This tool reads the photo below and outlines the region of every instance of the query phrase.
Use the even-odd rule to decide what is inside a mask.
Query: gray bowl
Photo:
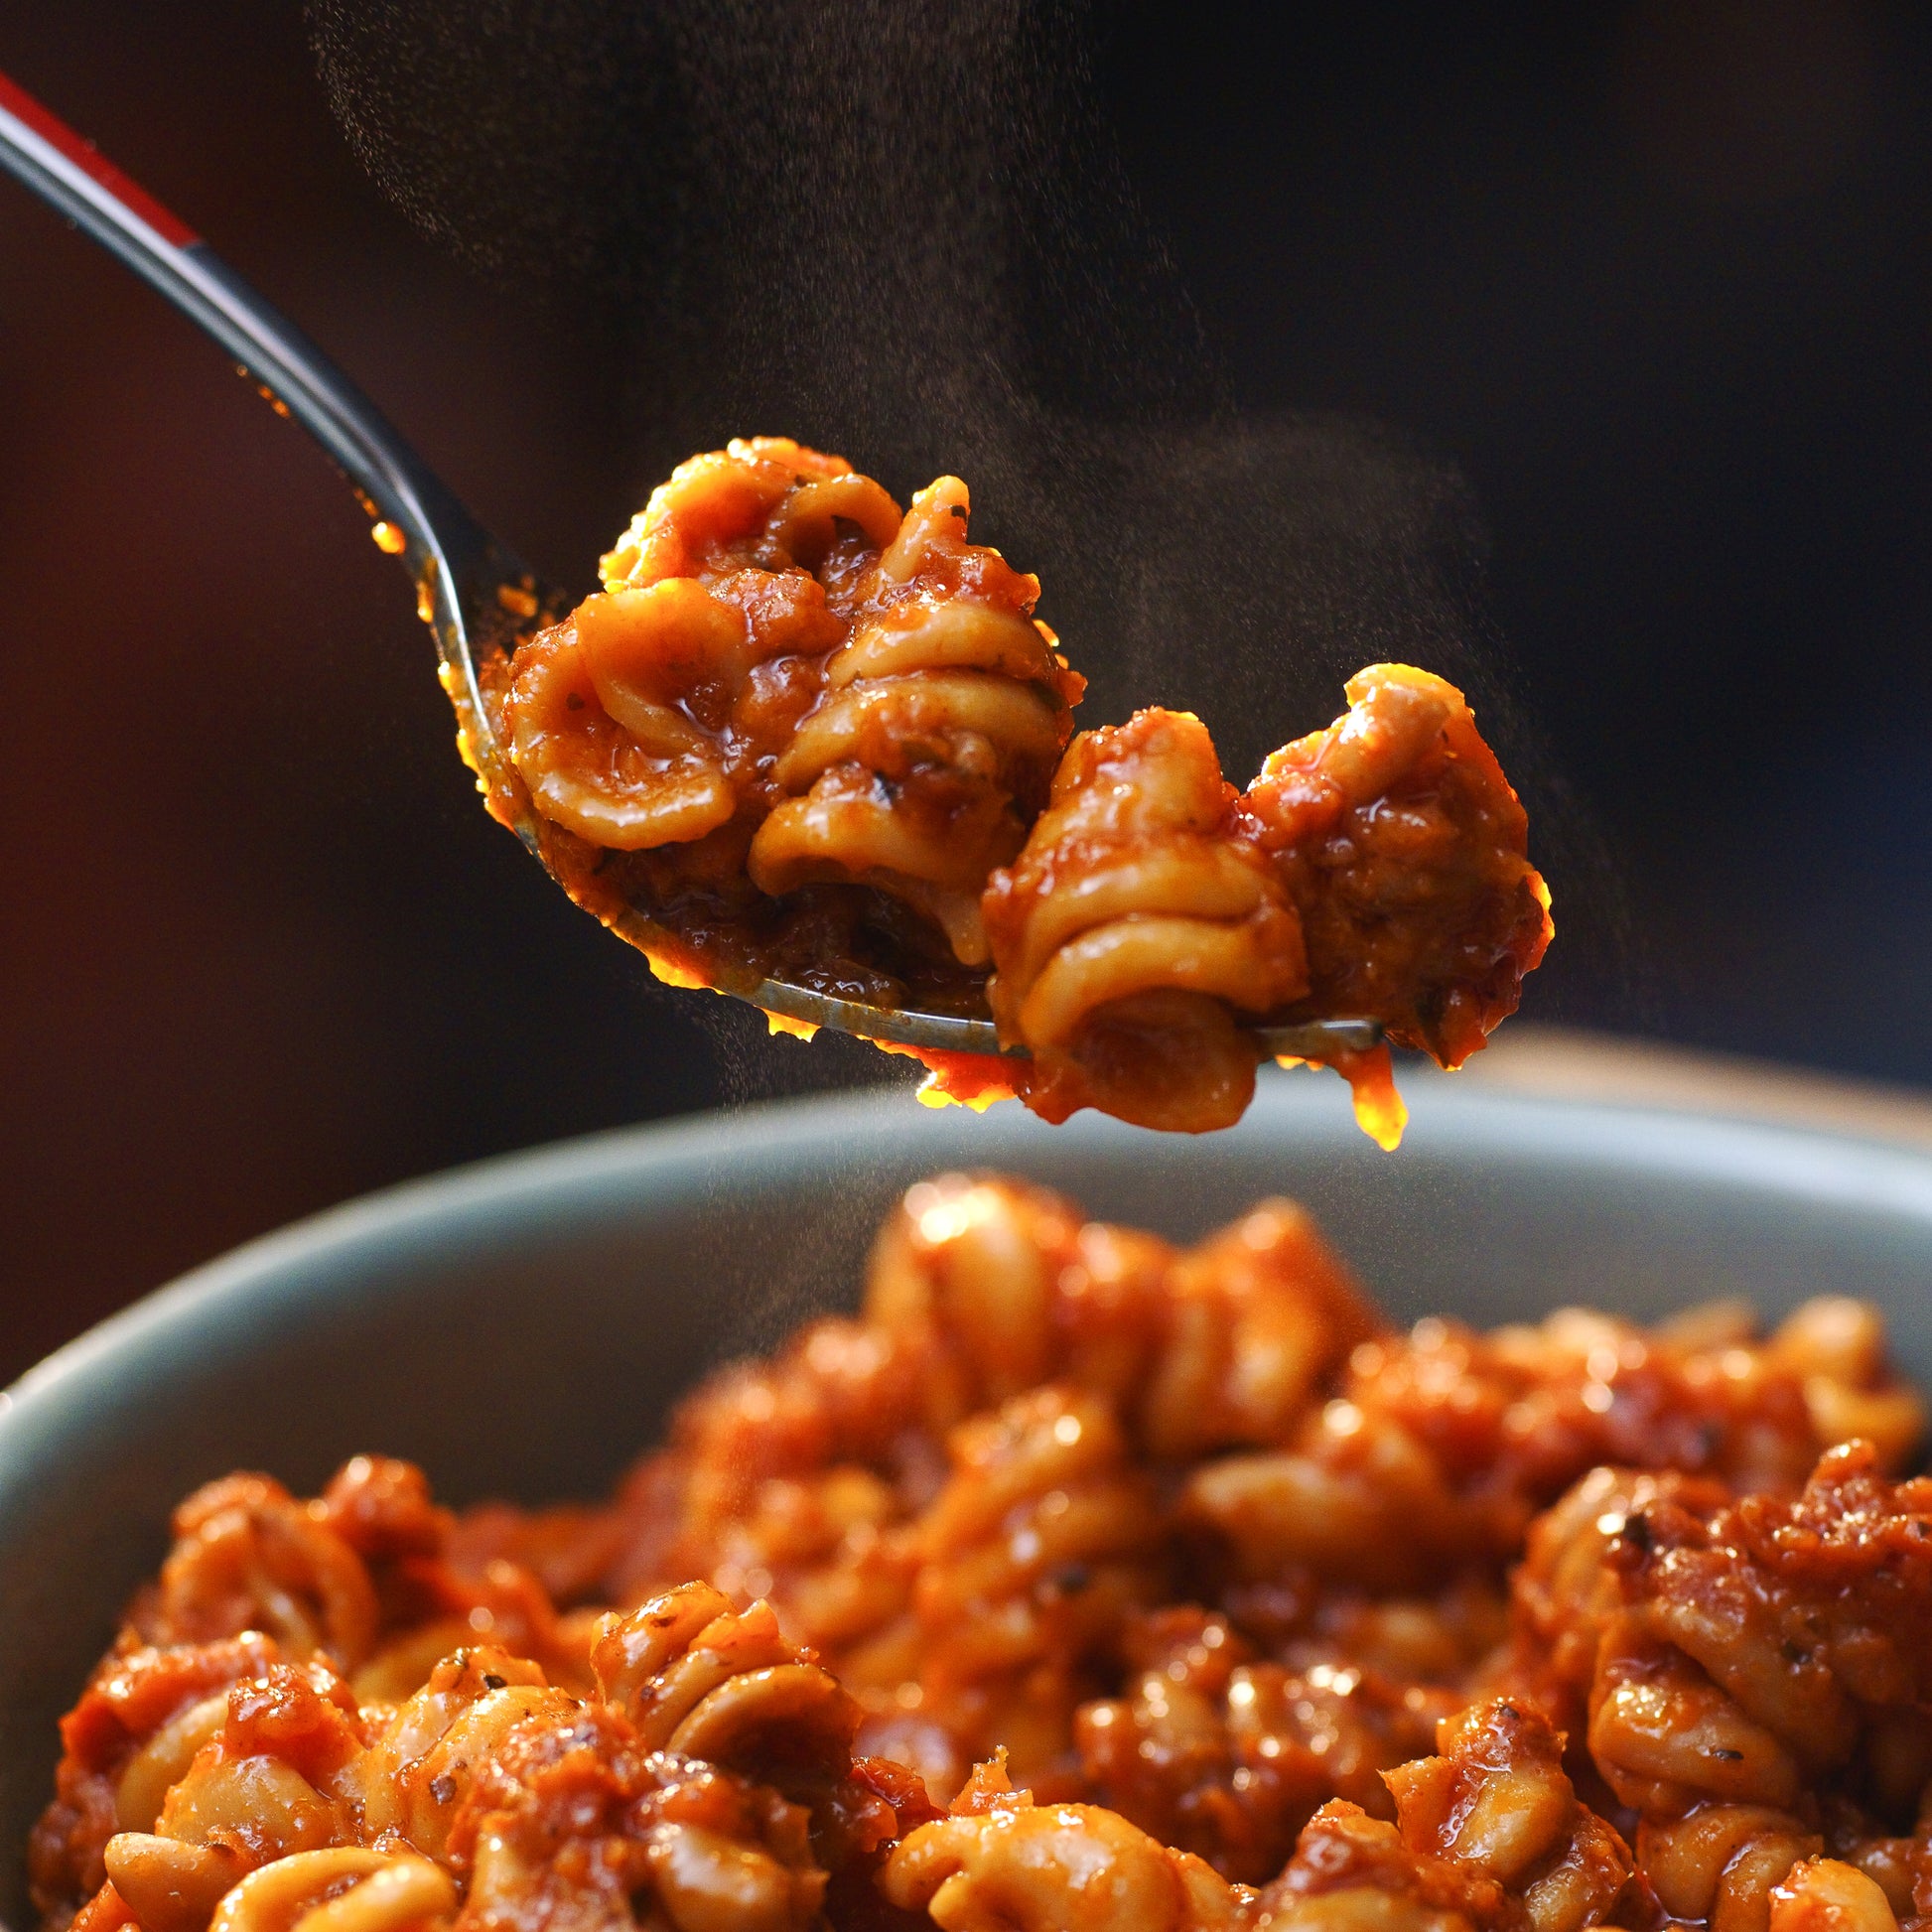
[[[618,1133],[481,1165],[353,1202],[236,1251],[107,1321],[0,1395],[0,1915],[25,1924],[17,1848],[49,1790],[58,1719],[109,1637],[118,1605],[161,1554],[169,1507],[200,1481],[239,1466],[268,1469],[306,1492],[352,1451],[381,1450],[421,1461],[449,1501],[595,1495],[652,1439],[668,1401],[716,1358],[769,1345],[808,1313],[852,1304],[869,1235],[896,1192],[920,1174],[955,1166],[1003,1167],[1065,1188],[1099,1215],[1193,1237],[1270,1191],[1302,1197],[1394,1314],[1452,1311],[1481,1325],[1581,1301],[1647,1316],[1708,1296],[1746,1296],[1772,1315],[1816,1291],[1855,1292],[1884,1309],[1906,1371],[1932,1384],[1932,1153],[1871,1138],[1645,1108],[1543,1100],[1461,1079],[1404,1077],[1414,1121],[1402,1152],[1385,1157],[1355,1132],[1334,1081],[1272,1076],[1241,1127],[1201,1141],[1160,1137],[1087,1116],[1050,1130],[1009,1106],[981,1118],[883,1095],[813,1101]]]

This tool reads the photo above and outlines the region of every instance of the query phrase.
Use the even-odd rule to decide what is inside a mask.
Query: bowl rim
[[[1759,1061],[1548,1027],[1521,1029],[1524,1036],[1451,1077],[1428,1065],[1403,1067],[1400,1081],[1419,1120],[1510,1142],[1513,1158],[1526,1158],[1525,1139],[1510,1126],[1538,1122],[1526,1156],[1533,1161],[1614,1155],[1629,1169],[1753,1186],[1791,1198],[1882,1209],[1932,1221],[1932,1097]],[[639,1184],[756,1145],[774,1154],[789,1144],[839,1145],[841,1126],[876,1125],[894,1090],[871,1088],[767,1100],[609,1129],[487,1157],[365,1191],[242,1242],[152,1289],[52,1351],[0,1392],[0,1471],[23,1434],[76,1380],[177,1322],[188,1322],[306,1264],[446,1222],[454,1224],[623,1177]],[[1260,1131],[1316,1111],[1311,1082],[1286,1080],[1269,1072],[1247,1119]],[[1053,1132],[1073,1144],[1098,1136],[1154,1137],[1082,1114]]]

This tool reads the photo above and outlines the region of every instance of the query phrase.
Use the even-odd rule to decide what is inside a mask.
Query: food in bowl
[[[1932,1608],[1932,1481],[1897,1478],[1918,1448],[1923,1405],[1889,1370],[1876,1315],[1839,1296],[1808,1303],[1765,1338],[1729,1304],[1647,1328],[1576,1310],[1481,1335],[1441,1319],[1394,1332],[1300,1208],[1273,1200],[1189,1250],[1083,1218],[1067,1200],[1012,1179],[948,1175],[911,1188],[876,1243],[863,1311],[711,1377],[607,1504],[448,1513],[409,1465],[359,1456],[307,1503],[258,1474],[224,1478],[181,1506],[174,1549],[67,1721],[57,1790],[32,1845],[34,1893],[49,1929],[221,1932],[612,1924],[702,1932],[873,1928],[1416,1928],[1418,1932],[1560,1932],[1595,1924],[1880,1928],[1914,1924],[1931,1854],[1918,1813],[1932,1770],[1925,1679]]]
[[[1548,892],[1528,861],[1525,813],[1454,686],[1408,665],[1373,664],[1348,683],[1344,717],[1274,754],[1245,793],[1226,782],[1208,732],[1192,715],[1155,708],[1075,739],[1071,716],[1085,685],[1035,611],[1040,583],[969,538],[967,485],[946,476],[900,505],[844,460],[780,438],[753,438],[683,463],[602,562],[604,589],[518,646],[489,693],[554,873],[580,902],[609,919],[641,907],[657,929],[652,966],[677,981],[751,992],[768,977],[873,1006],[995,1016],[1002,1044],[1032,1057],[935,1063],[954,1089],[979,1099],[1009,1087],[1050,1121],[1090,1106],[1148,1126],[1202,1132],[1237,1120],[1252,1098],[1262,1018],[1376,1020],[1391,1039],[1457,1066],[1514,1008],[1551,935]],[[1367,1129],[1390,1145],[1402,1126],[1384,1047],[1342,1059]]]

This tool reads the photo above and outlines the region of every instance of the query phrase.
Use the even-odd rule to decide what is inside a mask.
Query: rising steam
[[[842,452],[900,495],[945,470],[965,476],[975,495],[974,533],[1043,579],[1042,611],[1092,684],[1078,722],[1109,722],[1153,701],[1197,711],[1211,726],[1233,781],[1245,784],[1268,749],[1334,716],[1346,673],[1374,659],[1412,659],[1460,683],[1531,808],[1535,855],[1556,886],[1562,967],[1536,989],[1622,976],[1621,895],[1595,838],[1513,704],[1506,657],[1481,616],[1482,526],[1460,478],[1397,437],[1361,423],[1241,413],[1166,250],[1141,216],[1092,86],[1089,9],[1070,0],[311,0],[311,25],[328,97],[360,158],[411,219],[491,274],[548,278],[560,299],[622,305],[634,342],[622,413],[635,453],[638,497],[681,457],[737,434],[783,433]],[[722,1040],[731,1085],[796,1084],[799,1051],[759,1052],[742,1014]],[[862,1062],[839,1055],[818,1068],[850,1079]],[[585,531],[587,561],[611,533]]]

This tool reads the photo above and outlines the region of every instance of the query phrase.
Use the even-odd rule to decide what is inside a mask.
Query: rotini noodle
[[[1049,1385],[960,1426],[952,1438],[953,1475],[914,1528],[920,1566],[914,1603],[919,1642],[920,1716],[936,1720],[962,1759],[921,1763],[931,1785],[945,1797],[974,1760],[1005,1744],[1030,1784],[1047,1782],[1071,1769],[1072,1718],[1090,1665],[1108,1649],[1128,1605],[1153,1600],[1165,1585],[1162,1543],[1152,1484],[1130,1461],[1118,1423],[1095,1399]]]
[[[1067,744],[1083,683],[1034,611],[1040,584],[968,538],[968,487],[943,476],[900,508],[879,483],[785,438],[747,438],[679,466],[602,564],[604,588],[484,675],[554,874],[608,923],[636,908],[652,922],[652,964],[669,979],[745,992],[771,975],[877,1005],[995,1015],[1001,1040],[1033,1062],[924,1054],[941,1091],[981,1101],[1011,1085],[1046,1119],[1092,1105],[1148,1125],[1202,1131],[1237,1119],[1251,1097],[1259,1049],[1248,1025],[1264,1017],[1380,1019],[1395,1038],[1456,1065],[1509,1011],[1548,940],[1547,895],[1525,859],[1525,815],[1453,686],[1404,665],[1373,665],[1349,684],[1349,716],[1276,754],[1246,796],[1224,782],[1207,730],[1190,714],[1155,709]],[[1385,1052],[1335,1060],[1354,1085],[1363,1123],[1392,1146],[1401,1126]]]
[[[1337,1795],[1381,1817],[1396,1815],[1381,1773],[1431,1749],[1437,1718],[1456,1708],[1456,1693],[1389,1679],[1355,1664],[1310,1659],[1299,1668],[1257,1659],[1256,1648],[1222,1617],[1194,1609],[1162,1611],[1128,1639],[1143,1667],[1120,1699],[1097,1700],[1080,1709],[1076,1728],[1083,1772],[1095,1796],[1164,1842],[1198,1855],[1231,1878],[1261,1884],[1279,1872],[1311,1814]],[[1288,1649],[1323,1650],[1319,1643]]]
[[[1070,748],[1021,858],[989,883],[985,908],[997,969],[987,991],[1004,1038],[1035,1054],[1023,1087],[1030,1106],[1053,1120],[1089,1104],[1148,1125],[1199,1131],[1227,1124],[1246,1110],[1259,1051],[1239,1021],[1278,1011],[1299,1018],[1364,1016],[1382,1021],[1391,1038],[1457,1066],[1513,1009],[1549,941],[1548,895],[1526,857],[1526,817],[1454,686],[1405,665],[1373,665],[1349,682],[1350,711],[1332,727],[1274,753],[1246,795],[1225,783],[1207,732],[1190,715],[1145,710],[1124,727],[1085,734]],[[1404,1119],[1384,1050],[1335,1062],[1351,1081],[1364,1128],[1393,1147]]]
[[[1377,663],[1348,680],[1349,711],[1332,726],[1272,754],[1244,800],[1261,844],[1276,860],[1304,924],[1313,1003],[1323,1013],[1359,1013],[1382,1020],[1395,1041],[1423,1049],[1447,1066],[1458,1066],[1517,1006],[1523,977],[1540,962],[1552,932],[1547,889],[1526,858],[1527,816],[1454,685],[1411,666]]]
[[[912,1187],[879,1233],[859,1316],[815,1322],[767,1359],[727,1365],[696,1390],[610,1501],[528,1513],[499,1502],[455,1518],[408,1463],[357,1456],[310,1500],[249,1474],[206,1486],[177,1512],[175,1544],[62,1728],[63,1757],[28,1862],[43,1932],[1925,1932],[1932,1923],[1932,1478],[1910,1477],[1924,1407],[1889,1367],[1876,1314],[1843,1296],[1808,1302],[1764,1337],[1740,1307],[1712,1304],[1650,1328],[1578,1309],[1482,1333],[1440,1318],[1394,1330],[1295,1203],[1270,1200],[1189,1248],[1087,1220],[1064,1196],[999,1175],[942,1174]],[[857,543],[835,474],[773,499],[795,556]],[[638,533],[639,555],[710,542],[750,569],[768,534],[729,534],[728,505]]]
[[[987,991],[1005,1042],[1029,1046],[1035,1059],[1024,1088],[1031,1107],[1051,1120],[1090,1104],[1147,1126],[1202,1131],[1238,1120],[1252,1096],[1258,1050],[1236,1025],[1234,1013],[1260,1016],[1301,998],[1310,985],[1300,921],[1263,854],[1235,832],[1235,802],[1204,727],[1189,714],[1141,711],[1125,727],[1082,734],[1054,775],[1051,800],[1012,869],[995,876],[986,894],[996,970]]]
[[[1580,1803],[1562,1764],[1563,1739],[1542,1714],[1499,1699],[1441,1722],[1439,1755],[1424,1757],[1387,1773],[1404,1843],[1479,1872],[1519,1899],[1535,1932],[1568,1932],[1608,1921],[1633,1877],[1631,1852],[1611,1826]]]
[[[421,1690],[402,1705],[375,1738],[357,1768],[364,1829],[375,1837],[394,1832],[433,1857],[443,1854],[456,1819],[482,1764],[525,1720],[564,1716],[575,1707],[567,1694],[547,1686],[538,1666],[487,1647],[460,1649],[438,1664]]]
[[[208,1932],[399,1932],[445,1924],[455,1915],[458,1891],[449,1874],[430,1860],[407,1853],[384,1853],[355,1846],[291,1855],[255,1871],[228,1892],[215,1911]]]
[[[880,556],[849,637],[825,664],[826,695],[802,723],[772,772],[787,796],[759,827],[747,861],[753,882],[774,897],[817,880],[874,885],[912,903],[942,927],[957,959],[977,967],[988,959],[979,901],[990,872],[1019,852],[1070,732],[1069,709],[1081,687],[1057,654],[1051,634],[1028,620],[1039,586],[966,541],[969,494],[959,480],[945,477],[917,494],[899,530]]]
[[[1898,1922],[1883,1888],[1858,1867],[1832,1859],[1801,1860],[1771,1891],[1767,1932],[1896,1932]]]

